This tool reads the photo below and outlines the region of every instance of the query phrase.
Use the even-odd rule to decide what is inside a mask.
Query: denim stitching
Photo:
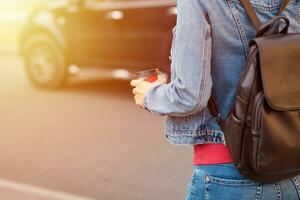
[[[232,180],[219,178],[211,176],[207,176],[207,179],[211,182],[217,184],[224,185],[239,186],[254,185],[257,183],[254,181],[249,179],[239,180]]]
[[[209,27],[207,27],[205,31],[205,45],[204,47],[205,49],[203,63],[203,75],[204,79],[202,79],[201,87],[206,88],[206,86],[207,80],[206,82],[207,67],[211,67],[209,65],[209,61],[211,60],[211,56],[212,46],[211,41],[212,43],[211,36],[211,28]],[[204,95],[201,95],[201,98],[198,105],[196,110],[198,110],[203,101],[203,99]]]
[[[185,129],[176,129],[175,127],[175,129],[167,127],[166,128],[167,131],[169,131],[173,132],[169,134],[176,136],[177,134],[178,136],[181,135],[185,134],[187,136],[194,136],[196,132],[196,135],[208,134],[215,133],[219,134],[223,134],[223,132],[219,130],[204,130],[206,129],[201,130],[197,129],[199,130],[187,129],[189,128]]]
[[[298,196],[300,200],[300,185],[297,178],[295,177],[291,178],[291,179],[295,186],[298,193]]]
[[[207,106],[205,109],[204,107],[203,116],[201,119],[201,124],[205,124],[205,120],[207,117]]]
[[[209,40],[207,38],[208,29],[211,27],[206,26],[204,33],[203,50],[203,54],[202,59],[203,57],[202,68],[202,73],[200,81],[200,89],[198,93],[198,98],[197,96],[198,101],[197,101],[195,106],[194,107],[191,112],[192,113],[197,110],[202,106],[202,103],[204,95],[200,95],[205,92],[206,83],[207,79],[206,79],[207,55],[207,51],[209,50],[208,45]]]
[[[175,130],[171,131],[171,133],[166,129],[168,137],[171,138],[175,139],[177,138],[188,137],[192,139],[197,139],[203,142],[207,142],[220,143],[224,144],[225,142],[225,138],[223,132],[219,131],[201,130],[203,131],[192,131],[189,133],[185,132],[188,130]]]
[[[189,145],[193,144],[191,145],[198,144],[222,144],[226,145],[225,140],[221,142],[210,141],[206,141],[191,137],[180,137],[174,138],[168,135],[165,135],[167,139],[171,144],[178,145]]]
[[[262,183],[259,183],[257,186],[256,195],[255,196],[255,200],[261,200],[262,190]]]
[[[280,184],[279,183],[275,183],[275,189],[277,190],[277,194],[278,200],[279,200],[283,199],[280,197],[282,197]]]
[[[238,10],[236,8],[233,0],[228,0],[227,2],[235,22],[240,36],[242,42],[244,47],[244,51],[245,57],[247,57],[247,53],[249,48],[248,45],[248,41],[246,35],[246,31],[245,33],[244,27],[241,21]]]
[[[210,188],[209,190],[210,182],[210,177],[206,176],[204,176],[205,181],[204,179],[205,185],[205,200],[209,200],[209,194]]]
[[[173,57],[174,53],[173,51],[174,51],[175,40],[176,34],[176,25],[175,25],[172,30],[172,35],[173,35],[171,44],[170,53],[169,60],[171,61]]]
[[[211,144],[209,143],[216,144],[224,144],[226,145],[225,141],[222,137],[222,140],[218,139],[220,138],[212,137],[203,137],[199,138],[189,137],[185,136],[187,137],[182,136],[180,137],[173,137],[169,135],[165,135],[174,143],[179,144],[183,143],[184,139],[185,140],[191,141],[186,144],[203,144]]]
[[[208,136],[212,136],[217,138],[221,138],[223,133],[222,132],[218,132],[208,131],[210,130],[196,131],[198,130],[188,133],[190,132],[184,132],[187,130],[181,130],[183,131],[178,130],[174,132],[176,132],[177,133],[172,132],[174,133],[169,133],[170,136],[177,137],[183,136],[192,137],[202,137],[206,135]]]

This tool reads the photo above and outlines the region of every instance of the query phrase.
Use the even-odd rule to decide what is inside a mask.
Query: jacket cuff
[[[158,86],[155,86],[151,88],[144,96],[143,103],[144,109],[151,113],[152,114],[156,116],[164,116],[164,114],[162,114],[150,109],[151,106],[150,105],[151,102],[149,102],[149,97],[150,93],[154,90],[152,89]]]

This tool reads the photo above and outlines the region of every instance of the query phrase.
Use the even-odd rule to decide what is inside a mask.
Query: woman
[[[235,167],[228,149],[225,145],[224,135],[214,118],[206,106],[212,93],[223,119],[227,116],[234,102],[237,88],[243,69],[247,54],[249,41],[256,36],[256,32],[240,2],[236,0],[178,0],[178,17],[171,50],[172,61],[171,66],[171,82],[166,84],[166,80],[159,80],[153,83],[140,80],[133,80],[131,84],[134,88],[135,101],[138,106],[148,110],[153,114],[159,116],[168,115],[165,128],[166,136],[172,144],[181,144],[194,145],[194,157],[193,161],[194,171],[189,184],[186,200],[198,200],[202,199],[221,200],[229,200],[240,199],[244,200],[261,199],[272,200],[278,199],[295,200],[300,199],[300,176],[295,177],[271,184],[252,181],[240,174]],[[260,20],[264,22],[278,14],[282,0],[252,0],[251,3],[256,10]],[[289,32],[300,32],[300,0],[291,0],[282,15],[289,17],[291,24]]]

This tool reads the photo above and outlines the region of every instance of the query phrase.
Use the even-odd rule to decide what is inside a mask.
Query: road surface
[[[53,91],[34,88],[29,82],[26,77],[21,60],[15,55],[2,53],[0,59],[0,132],[1,136],[0,145],[0,199],[7,200],[110,200],[180,200],[184,199],[186,187],[192,171],[192,148],[188,146],[176,146],[169,144],[164,135],[163,128],[164,118],[152,116],[146,111],[138,108],[134,105],[130,87],[128,81],[99,79],[83,80],[74,78],[68,86],[63,89]]]

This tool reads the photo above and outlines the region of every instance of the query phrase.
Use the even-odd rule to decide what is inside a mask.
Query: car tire
[[[69,76],[68,67],[66,63],[66,59],[63,51],[56,41],[48,35],[44,34],[40,34],[31,36],[25,43],[24,47],[24,51],[26,70],[28,76],[31,82],[36,86],[44,88],[58,88],[64,86]]]

